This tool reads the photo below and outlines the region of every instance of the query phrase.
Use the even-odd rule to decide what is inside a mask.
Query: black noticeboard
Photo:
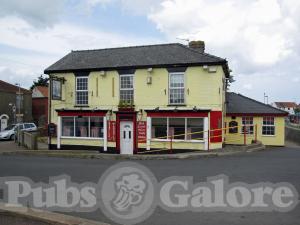
[[[50,123],[49,125],[48,123],[48,135],[51,136],[55,136],[56,134],[56,125],[54,123]]]

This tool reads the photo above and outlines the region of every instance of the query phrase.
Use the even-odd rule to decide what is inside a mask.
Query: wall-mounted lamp
[[[147,84],[152,84],[152,78],[153,77],[149,76],[147,78]]]
[[[100,71],[100,76],[104,77],[106,74],[106,72],[104,71]]]
[[[106,114],[106,116],[107,120],[111,120],[112,114],[112,110],[108,110]]]
[[[197,111],[197,107],[195,106],[193,107],[193,111],[197,112],[195,111]]]
[[[143,114],[143,110],[141,109],[140,109],[137,115],[138,117],[138,121],[141,121],[142,119]]]

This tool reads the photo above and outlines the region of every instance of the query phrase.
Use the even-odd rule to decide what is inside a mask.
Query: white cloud
[[[19,50],[27,52],[10,54],[0,52],[0,66],[2,69],[0,73],[0,79],[10,81],[20,81],[25,87],[29,87],[33,80],[38,76],[43,73],[44,69],[51,65],[72,50],[79,49],[85,49],[106,48],[110,47],[134,45],[149,43],[157,43],[158,40],[146,38],[107,32],[104,31],[76,25],[68,23],[58,23],[50,27],[43,29],[36,27],[25,20],[15,16],[8,16],[0,18],[0,44],[12,47]]]
[[[53,25],[54,23],[58,21],[60,17],[63,12],[64,5],[67,0],[28,0],[24,1],[16,0],[1,0],[0,17],[5,16],[16,16],[24,20],[37,27],[45,27]]]
[[[196,1],[192,0],[166,0],[161,3],[162,6],[148,16],[150,20],[156,23],[158,29],[165,33],[169,38],[174,40],[178,36],[193,39],[201,39],[206,41],[209,49],[216,49],[216,51],[233,60],[237,57],[248,60],[244,63],[255,65],[271,65],[276,63],[289,55],[293,50],[293,45],[296,41],[298,30],[297,25],[298,21],[293,16],[287,9],[294,8],[293,4],[282,3],[285,1],[271,0],[241,1],[226,0],[228,1],[220,0],[208,1],[200,0]]]
[[[36,28],[23,20],[15,17],[5,17],[0,19],[0,43],[21,49],[23,49],[51,54],[62,55],[71,50],[80,49],[105,48],[115,46],[121,46],[134,45],[148,42],[150,43],[157,42],[157,40],[127,35],[125,36],[120,34],[105,32],[103,31],[75,25],[67,23],[59,23],[52,26],[54,27],[43,29],[43,30]]]

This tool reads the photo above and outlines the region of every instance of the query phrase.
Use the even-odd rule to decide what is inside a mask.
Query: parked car
[[[33,123],[20,123],[16,124],[13,124],[4,129],[1,133],[0,131],[0,140],[10,140],[14,139],[16,133],[18,129],[22,130],[23,131],[35,131],[37,130],[37,126]]]

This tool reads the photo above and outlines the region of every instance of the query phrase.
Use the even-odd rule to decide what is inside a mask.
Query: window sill
[[[276,135],[263,135],[263,134],[260,136],[265,137],[276,137]]]
[[[61,139],[74,139],[89,140],[104,140],[104,138],[100,138],[99,136],[99,138],[95,137],[80,137],[66,136],[61,136]]]
[[[185,140],[173,139],[172,142],[178,142],[193,143],[204,143],[204,140]],[[151,141],[165,142],[169,142],[172,140],[168,139],[151,139]]]
[[[188,106],[184,103],[182,104],[169,104],[166,106]]]
[[[89,107],[89,105],[74,105],[75,108],[78,108]]]

